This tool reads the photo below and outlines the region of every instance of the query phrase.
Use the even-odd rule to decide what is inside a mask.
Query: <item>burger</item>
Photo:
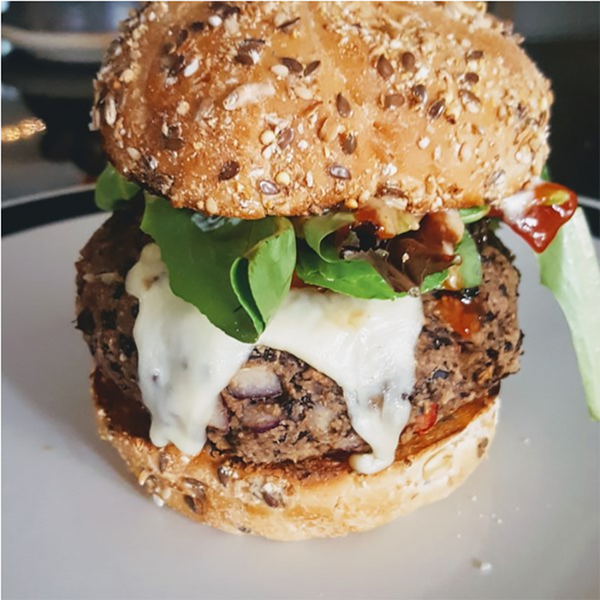
[[[543,282],[556,293],[572,328],[592,415],[599,417],[598,269],[589,233],[573,192],[541,179],[548,152],[550,85],[524,53],[509,26],[486,14],[483,3],[150,2],[124,23],[97,76],[91,126],[101,132],[110,163],[97,182],[96,204],[113,213],[85,245],[77,264],[77,321],[94,359],[91,388],[100,436],[114,446],[142,487],[161,506],[165,504],[191,518],[223,530],[285,540],[336,536],[375,527],[445,496],[462,483],[488,452],[498,419],[500,380],[518,370],[523,337],[517,319],[518,273],[511,254],[495,234],[503,221],[538,252]]]

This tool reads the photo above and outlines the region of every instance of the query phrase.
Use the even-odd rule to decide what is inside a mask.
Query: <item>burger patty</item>
[[[433,292],[423,296],[424,325],[416,346],[416,381],[410,400],[412,407],[410,419],[400,439],[400,444],[447,419],[462,405],[487,395],[497,395],[501,378],[517,371],[522,338],[516,316],[519,273],[512,264],[512,256],[491,233],[479,224],[479,242],[484,278],[480,287],[467,293]],[[342,390],[333,380],[290,353],[258,345],[247,362],[221,394],[226,421],[217,428],[209,427],[208,438],[212,451],[238,457],[247,462],[268,463],[290,460],[296,462],[309,458],[368,451],[369,447],[352,428]],[[139,258],[141,249],[152,240],[139,230],[139,210],[116,211],[83,248],[77,267],[77,328],[82,331],[99,370],[105,378],[117,385],[132,402],[142,404],[137,378],[137,354],[133,330],[139,302],[125,291],[125,276]]]

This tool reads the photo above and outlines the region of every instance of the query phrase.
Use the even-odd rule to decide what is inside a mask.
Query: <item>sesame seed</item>
[[[352,154],[356,151],[357,145],[357,141],[356,137],[353,133],[349,133],[342,136],[341,141],[341,148],[344,153],[348,155]]]
[[[405,101],[404,97],[400,94],[394,93],[396,94],[390,94],[385,96],[383,104],[384,104],[384,108],[390,110],[394,110],[399,107],[403,105]]]
[[[377,61],[376,66],[378,72],[384,79],[388,79],[394,72],[393,66],[390,62],[384,55],[380,55]]]
[[[240,164],[236,161],[228,161],[223,164],[218,176],[219,181],[226,181],[231,179],[235,177],[239,173],[240,169]]]
[[[213,198],[209,198],[206,202],[206,211],[210,213],[210,214],[214,214],[217,212],[218,208],[217,204]]]
[[[313,175],[311,171],[307,171],[306,176],[306,181],[307,187],[312,188],[314,184],[314,180]]]
[[[331,117],[327,117],[323,122],[319,130],[319,137],[322,141],[329,142],[334,140],[338,134],[339,130],[339,126],[335,119]]]
[[[336,106],[337,110],[340,115],[345,118],[351,116],[353,111],[349,102],[341,93],[338,93],[336,97]]]
[[[192,22],[189,26],[189,29],[194,33],[198,33],[204,31],[206,26],[205,22],[199,21],[194,21],[196,22]]]
[[[271,130],[264,130],[260,137],[260,140],[263,145],[268,145],[272,143],[276,138],[275,133]]]
[[[479,98],[474,94],[468,90],[459,90],[459,97],[469,112],[474,113],[478,113],[481,102]]]
[[[217,15],[212,15],[208,17],[208,22],[211,27],[215,28],[219,27],[222,23],[223,22],[221,17]]]
[[[121,80],[126,83],[130,83],[134,78],[134,73],[132,69],[126,68],[121,75]]]
[[[104,117],[107,125],[113,126],[116,121],[117,115],[115,102],[112,96],[108,96],[105,102],[104,113]]]
[[[276,183],[285,186],[289,186],[291,182],[291,179],[289,174],[286,171],[282,171],[276,174],[275,181]]]
[[[304,69],[303,65],[297,60],[293,58],[289,57],[284,57],[280,59],[281,63],[288,68],[291,73],[297,74],[302,73]]]
[[[428,113],[429,118],[434,120],[440,117],[444,111],[445,107],[445,99],[442,98],[432,103],[429,108]]]
[[[153,494],[153,496],[152,497],[156,505],[160,507],[163,507],[165,502],[164,501],[158,494]]]
[[[469,161],[472,156],[472,149],[466,144],[462,144],[459,149],[458,156],[459,154],[459,159],[462,161]]]
[[[186,40],[188,37],[189,33],[187,29],[181,29],[178,34],[175,42],[177,47],[181,46]]]
[[[178,115],[184,116],[188,113],[190,108],[190,104],[186,101],[182,100],[178,103],[176,111]]]
[[[209,98],[204,98],[200,101],[196,115],[196,119],[202,119],[209,116],[212,112],[214,106],[214,102]]]
[[[482,58],[483,56],[483,51],[481,50],[470,50],[466,55],[466,60],[470,61],[471,60],[478,60]]]
[[[280,64],[276,64],[271,67],[271,71],[278,77],[282,78],[286,78],[289,74],[289,69],[284,65]]]
[[[413,102],[420,104],[424,104],[427,100],[427,91],[424,85],[420,84],[413,87],[412,90]]]
[[[430,139],[427,137],[423,137],[419,139],[417,144],[420,149],[425,149],[429,146],[430,142]]]
[[[319,67],[321,63],[321,61],[317,60],[309,63],[304,70],[304,76],[307,77],[313,74]]]
[[[297,86],[294,91],[298,97],[304,100],[311,100],[313,97],[313,92],[309,89],[303,86]]]
[[[305,140],[300,140],[298,143],[298,148],[301,150],[306,150],[309,146],[308,142]]]
[[[199,61],[196,57],[186,66],[183,72],[184,77],[189,77],[198,71],[199,67]]]
[[[279,187],[273,182],[268,180],[259,180],[259,188],[262,193],[266,195],[277,195],[280,191]]]
[[[392,163],[386,163],[382,168],[382,172],[383,176],[388,177],[390,177],[396,174],[398,170],[396,166]]]
[[[345,205],[348,209],[353,210],[358,208],[358,203],[356,199],[348,199],[347,201],[346,199]]]
[[[277,136],[277,143],[280,149],[284,149],[290,145],[293,140],[295,136],[294,130],[291,128],[286,128],[281,131]]]
[[[415,67],[416,61],[414,54],[410,52],[404,52],[401,57],[401,64],[405,70],[411,70]]]
[[[132,147],[128,147],[127,150],[128,155],[134,160],[139,160],[141,156],[140,152],[136,149]]]
[[[464,77],[464,81],[468,84],[474,85],[475,84],[479,82],[479,77],[476,73],[472,72],[467,72]]]
[[[264,148],[262,152],[262,156],[267,159],[270,159],[277,147],[276,143],[271,143]]]
[[[287,32],[292,29],[294,25],[295,25],[300,21],[300,17],[298,17],[291,19],[287,20],[279,25],[276,26],[277,29],[280,30]]]
[[[334,164],[329,167],[328,172],[332,177],[337,179],[344,180],[350,180],[351,176],[350,171],[345,167],[339,164]]]

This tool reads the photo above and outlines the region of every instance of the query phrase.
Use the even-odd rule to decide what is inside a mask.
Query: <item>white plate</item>
[[[463,487],[446,500],[430,506],[378,530],[341,539],[286,544],[222,533],[193,523],[166,509],[159,509],[129,477],[113,449],[96,438],[87,380],[90,358],[79,333],[73,329],[74,263],[79,249],[103,218],[96,215],[46,226],[5,238],[3,245],[3,482],[3,598],[244,598],[274,598],[599,598],[600,432],[588,417],[567,328],[550,294],[538,285],[532,254],[513,236],[509,239],[523,274],[520,316],[526,334],[521,373],[503,383],[500,426],[489,457]],[[476,561],[490,561],[493,570],[480,572]]]

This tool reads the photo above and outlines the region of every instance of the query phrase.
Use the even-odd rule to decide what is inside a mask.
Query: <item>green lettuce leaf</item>
[[[268,218],[251,221],[212,218],[184,209],[174,209],[167,200],[147,195],[146,207],[141,227],[160,246],[162,259],[168,267],[171,287],[175,294],[195,306],[216,326],[232,337],[248,343],[255,342],[263,331],[268,321],[285,297],[289,289],[296,259],[294,230],[289,220],[282,218]]]
[[[298,258],[296,269],[298,275],[306,284],[322,287],[336,292],[363,299],[392,299],[405,294],[397,294],[371,264],[364,260],[346,260],[342,259],[326,260],[318,254],[302,240],[298,240]],[[326,252],[331,258],[331,251]]]
[[[317,217],[313,217],[303,220],[301,227],[301,233],[309,246],[323,259],[335,263],[338,259],[336,248],[331,243],[328,248],[324,244],[325,239],[330,235],[341,228],[354,223],[356,217],[352,213],[334,212],[323,216]]]
[[[470,288],[479,286],[482,279],[482,275],[481,258],[475,242],[469,231],[465,229],[462,239],[456,248],[455,253],[461,257],[461,262],[459,268],[460,278],[465,288]]]
[[[479,220],[485,217],[489,213],[490,207],[486,205],[482,205],[484,206],[479,206],[463,209],[458,210],[459,215],[464,224],[470,224]]]
[[[560,228],[554,240],[546,250],[537,256],[542,284],[552,292],[560,305],[570,328],[590,414],[595,420],[600,420],[600,271],[590,232],[582,209],[578,208],[573,217]]]
[[[135,184],[129,181],[124,177],[109,163],[105,169],[98,178],[95,190],[95,202],[98,208],[107,211],[113,211],[123,202],[127,201],[134,197],[141,189]]]

